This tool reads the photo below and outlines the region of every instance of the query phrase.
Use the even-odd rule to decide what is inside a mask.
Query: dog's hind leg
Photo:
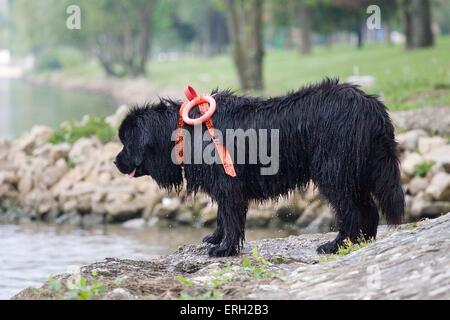
[[[344,245],[344,240],[349,239],[351,242],[356,243],[362,232],[363,224],[362,214],[358,205],[351,195],[346,196],[345,194],[337,194],[336,191],[330,191],[325,189],[321,189],[321,193],[328,199],[336,214],[336,224],[338,231],[337,237],[333,240],[318,247],[318,253],[337,253],[340,247]]]
[[[242,200],[236,201],[236,198],[231,200],[225,200],[219,201],[218,222],[221,221],[220,225],[223,231],[223,238],[220,244],[211,248],[209,251],[209,255],[213,257],[221,257],[237,255],[239,253],[245,238],[245,225],[247,209],[248,205],[247,201]]]
[[[375,239],[377,234],[377,229],[379,221],[379,215],[378,210],[372,197],[370,194],[362,195],[360,202],[359,200],[360,206],[359,204],[361,215],[361,231],[359,236],[363,238],[363,240],[368,240]],[[361,240],[360,238],[356,240]]]

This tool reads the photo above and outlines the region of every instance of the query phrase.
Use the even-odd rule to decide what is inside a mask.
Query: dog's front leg
[[[239,253],[245,238],[245,224],[248,205],[247,201],[233,199],[229,200],[218,201],[219,208],[218,213],[218,228],[215,232],[222,232],[223,238],[219,245],[212,247],[209,251],[209,255],[213,257],[220,257],[233,256]]]

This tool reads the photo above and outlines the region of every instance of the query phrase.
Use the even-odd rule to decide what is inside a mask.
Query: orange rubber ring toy
[[[203,123],[211,118],[214,113],[216,109],[216,102],[214,98],[210,96],[206,95],[207,96],[199,96],[190,101],[184,108],[182,113],[182,117],[184,122],[189,125],[197,125]],[[209,108],[207,112],[200,117],[195,119],[191,119],[189,116],[189,113],[192,108],[203,103],[207,103],[209,104]]]

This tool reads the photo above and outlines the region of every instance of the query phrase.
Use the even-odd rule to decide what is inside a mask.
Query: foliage
[[[176,278],[181,284],[189,286],[192,286],[193,282],[190,280],[186,278],[181,275],[177,275]]]
[[[50,70],[67,69],[75,67],[80,65],[87,61],[86,60],[85,56],[78,50],[68,47],[61,47],[55,48],[51,47],[44,50],[38,55],[35,65],[35,69],[39,71]]]
[[[407,224],[406,225],[407,229],[412,230],[417,228],[418,226],[417,222],[415,221]]]
[[[152,27],[153,9],[156,0],[136,0],[132,1],[120,0],[44,0],[38,1],[18,0],[13,3],[14,26],[21,42],[16,45],[19,51],[34,51],[39,56],[44,54],[46,48],[51,48],[57,46],[70,46],[98,58],[107,74],[118,76],[142,74],[149,54]],[[81,30],[67,30],[66,25],[66,8],[70,5],[78,5],[81,10]],[[41,63],[41,68],[48,66],[54,69],[55,63]]]
[[[431,161],[423,161],[415,166],[415,176],[420,177],[425,177],[431,169],[432,168],[434,163]]]
[[[222,293],[218,290],[207,290],[207,291],[198,295],[192,295],[188,293],[184,292],[180,293],[179,297],[176,298],[176,300],[222,300],[223,298],[223,293]]]
[[[368,246],[369,244],[373,243],[373,240],[366,240],[361,237],[358,241],[357,243],[351,243],[353,242],[349,239],[345,239],[343,243],[343,246],[340,246],[337,255],[341,256],[345,256],[351,253]]]
[[[246,279],[251,278],[257,280],[273,278],[275,275],[267,268],[272,264],[259,254],[257,247],[252,247],[252,259],[244,255],[242,258],[242,266],[232,266],[229,262],[223,266],[210,277],[208,282],[202,288],[197,288],[194,284],[192,280],[188,279],[181,275],[176,275],[177,282],[190,289],[184,290],[174,299],[181,300],[190,300],[194,299],[199,300],[212,300],[223,299],[224,294],[221,290],[223,286],[231,282],[237,282],[242,278]]]
[[[336,260],[336,257],[322,257],[319,259],[319,263],[324,263],[334,261]]]
[[[54,130],[54,131],[50,137],[49,142],[53,144],[66,143],[73,143],[83,137],[90,137],[95,136],[104,143],[113,140],[116,135],[116,130],[106,122],[104,118],[100,117],[91,117],[91,116],[86,119],[86,121],[81,123],[73,122],[69,122],[63,125],[58,129]]]
[[[47,281],[47,285],[48,289],[52,292],[52,296],[60,300],[87,300],[95,298],[106,291],[104,284],[97,279],[98,273],[94,270],[91,275],[92,275],[91,280],[81,276],[77,278],[75,282],[71,282],[70,287],[63,285],[60,279],[51,278]]]

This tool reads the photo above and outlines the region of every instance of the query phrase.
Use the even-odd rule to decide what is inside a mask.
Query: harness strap
[[[192,107],[198,104],[199,109],[202,116],[200,123],[204,123],[212,139],[226,174],[233,177],[237,176],[232,159],[230,154],[226,147],[220,142],[215,132],[212,119],[211,118],[214,110],[211,112],[210,108],[213,108],[208,101],[215,103],[214,97],[208,96],[199,97],[194,89],[190,86],[185,88],[184,92],[188,100],[192,102],[188,105],[188,109],[186,113],[184,113],[187,104],[182,104],[179,111],[179,115],[177,125],[177,130],[175,142],[177,164],[183,165],[184,149],[184,140],[183,129],[184,123],[199,123],[199,122],[189,118],[187,114]]]

